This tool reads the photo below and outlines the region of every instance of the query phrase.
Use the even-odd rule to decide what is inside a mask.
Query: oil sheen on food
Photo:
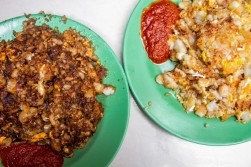
[[[170,56],[170,52],[167,40],[168,41],[170,34],[172,34],[172,27],[179,18],[179,10],[177,6],[173,2],[165,0],[161,0],[153,3],[143,11],[141,21],[141,36],[146,50],[148,54],[149,59],[153,62],[157,64],[160,64],[166,61],[167,61]]]

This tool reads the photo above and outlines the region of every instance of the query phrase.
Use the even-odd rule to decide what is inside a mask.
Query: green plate
[[[247,141],[251,139],[251,123],[244,124],[236,122],[234,117],[222,123],[219,119],[211,119],[201,118],[192,113],[187,114],[180,103],[176,99],[171,90],[166,89],[161,85],[157,84],[155,81],[155,77],[163,71],[172,69],[175,65],[169,61],[160,65],[153,64],[149,59],[143,45],[140,34],[140,26],[141,16],[143,9],[150,5],[155,0],[140,0],[129,20],[125,34],[123,48],[123,62],[128,81],[135,98],[141,108],[150,118],[162,128],[179,137],[192,142],[207,145],[228,145],[240,143]],[[166,96],[167,91],[173,94],[170,96]],[[206,124],[209,127],[205,127]],[[179,2],[178,0],[174,2]]]
[[[114,95],[106,97],[107,96],[102,95],[97,98],[101,101],[103,105],[105,110],[105,114],[98,126],[97,131],[91,139],[87,144],[85,148],[75,151],[74,157],[70,158],[65,158],[64,166],[71,167],[78,167],[82,166],[89,167],[97,167],[108,166],[111,162],[115,156],[119,149],[122,143],[127,127],[129,116],[129,91],[126,79],[122,68],[117,58],[109,46],[95,33],[91,30],[85,26],[77,22],[70,19],[67,19],[66,25],[62,20],[61,22],[61,17],[57,16],[53,16],[49,22],[46,21],[47,15],[35,14],[30,17],[37,19],[37,24],[40,25],[43,23],[49,24],[48,25],[53,28],[57,26],[59,31],[61,32],[71,27],[75,29],[92,41],[94,46],[96,50],[95,52],[98,56],[101,62],[108,70],[108,77],[105,78],[104,82],[108,84],[112,85],[116,87],[116,91]],[[20,16],[0,23],[0,39],[10,40],[14,38],[13,34],[13,30],[18,31],[22,31],[22,22],[27,19],[23,16]]]

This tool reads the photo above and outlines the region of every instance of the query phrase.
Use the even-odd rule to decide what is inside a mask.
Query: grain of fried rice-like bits
[[[173,71],[166,71],[162,74],[156,77],[157,82],[176,91],[176,95],[178,99],[183,105],[186,111],[190,112],[194,111],[198,116],[210,118],[219,117],[223,120],[227,120],[230,116],[236,116],[238,121],[246,122],[251,119],[251,46],[251,6],[244,0],[184,0],[179,4],[181,18],[173,29],[174,33],[168,42],[171,50],[171,60],[178,63]]]
[[[109,95],[114,93],[115,88],[102,83],[103,78],[107,76],[107,71],[100,63],[97,56],[94,53],[92,42],[72,29],[67,30],[62,33],[54,30],[45,24],[41,26],[35,26],[36,20],[30,19],[23,23],[24,27],[22,32],[14,32],[15,39],[10,41],[0,41],[0,145],[7,146],[14,142],[22,141],[28,143],[36,143],[50,146],[59,153],[67,157],[73,156],[73,150],[84,146],[96,130],[97,125],[103,116],[104,111],[101,103],[97,101],[96,95],[105,93]]]

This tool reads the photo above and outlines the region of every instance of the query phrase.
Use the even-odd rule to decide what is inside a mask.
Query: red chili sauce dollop
[[[172,33],[172,27],[180,17],[179,16],[180,11],[179,10],[177,6],[172,2],[168,0],[160,0],[158,1],[153,3],[143,11],[141,21],[141,36],[143,40],[148,56],[154,63],[159,64],[164,62],[167,61],[170,56],[170,52],[168,44],[168,41],[169,37]]]
[[[4,167],[62,167],[63,161],[64,161],[63,157],[55,152],[50,148],[48,146],[40,145],[36,145],[21,143],[23,144],[14,144],[10,146],[1,149],[0,152],[0,156]]]

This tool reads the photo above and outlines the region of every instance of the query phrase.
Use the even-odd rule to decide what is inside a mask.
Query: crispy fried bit
[[[11,41],[1,41],[0,44],[0,139],[0,145],[8,145],[13,141],[21,141],[29,143],[37,143],[51,146],[55,150],[67,157],[73,156],[73,149],[84,147],[90,137],[96,132],[97,125],[103,116],[104,111],[101,103],[95,99],[98,94],[112,95],[116,88],[102,83],[103,78],[107,75],[106,70],[100,63],[94,52],[92,42],[72,29],[67,30],[62,33],[56,31],[44,24],[41,26],[35,26],[35,19],[29,19],[23,23],[24,27],[22,32],[13,32],[16,38]]]
[[[46,138],[47,138],[48,135],[44,132],[42,132],[40,133],[35,135],[31,138],[31,142],[37,142]]]
[[[246,122],[251,119],[251,56],[250,58],[251,49],[250,45],[251,41],[251,6],[244,0],[223,0],[218,1],[212,0],[183,0],[179,5],[181,18],[173,29],[174,33],[170,38],[169,43],[171,54],[171,60],[176,61],[177,65],[173,71],[166,71],[156,77],[156,82],[168,88],[175,90],[177,98],[183,105],[187,112],[194,111],[198,116],[203,117],[212,118],[219,117],[223,120],[227,120],[230,116],[236,116],[238,121]]]
[[[0,139],[0,144],[1,146],[5,138],[6,140],[6,137],[2,136],[1,136]]]
[[[62,15],[62,20],[64,23],[65,25],[67,21],[67,17],[64,15],[63,17]]]

